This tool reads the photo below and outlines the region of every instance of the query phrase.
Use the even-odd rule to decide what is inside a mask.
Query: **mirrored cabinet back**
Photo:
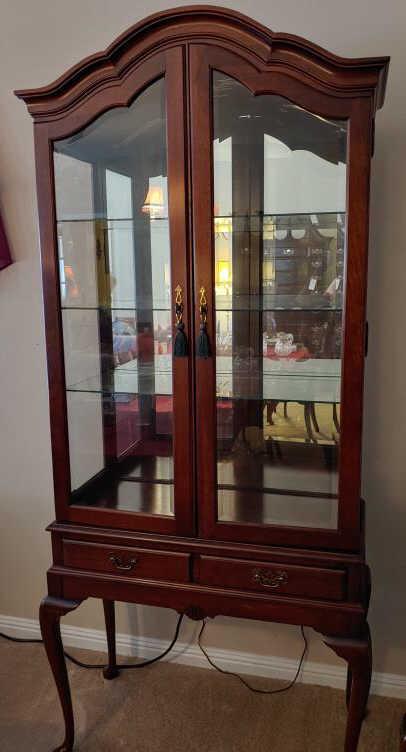
[[[362,408],[370,166],[376,110],[383,104],[389,58],[343,59],[299,37],[271,31],[239,13],[217,7],[196,5],[159,13],[132,27],[104,52],[88,57],[48,87],[19,92],[34,120],[48,362],[56,521],[50,525],[54,560],[48,572],[48,594],[39,608],[42,632],[64,712],[66,738],[59,750],[72,750],[74,738],[72,705],[59,628],[61,617],[91,596],[104,601],[109,651],[108,679],[116,675],[114,600],[167,607],[196,619],[226,615],[311,627],[324,635],[325,642],[348,663],[346,752],[356,751],[371,680],[371,644],[367,618],[371,582],[364,552],[364,510],[360,496]]]

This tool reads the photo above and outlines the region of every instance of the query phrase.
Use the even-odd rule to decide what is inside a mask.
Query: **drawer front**
[[[63,555],[64,565],[72,568],[123,575],[136,579],[153,579],[165,581],[190,582],[190,571],[189,562],[190,558],[188,554],[155,551],[139,548],[131,548],[79,542],[70,540],[63,540]]]
[[[221,587],[243,590],[249,590],[278,595],[286,595],[339,601],[346,598],[346,574],[345,570],[310,567],[305,567],[275,563],[220,558],[208,556],[200,556],[196,563],[194,578],[198,583]]]

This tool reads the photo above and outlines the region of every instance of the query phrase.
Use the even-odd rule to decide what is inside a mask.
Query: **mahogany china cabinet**
[[[48,594],[39,609],[42,633],[64,712],[66,736],[58,750],[72,750],[74,737],[72,705],[60,634],[60,618],[90,596],[103,599],[109,648],[108,679],[116,676],[114,601],[166,607],[195,619],[224,615],[313,627],[348,665],[346,752],[356,751],[371,680],[371,644],[367,618],[371,582],[364,552],[364,512],[360,495],[363,376],[366,336],[365,316],[370,166],[376,110],[382,106],[389,58],[343,59],[299,37],[274,32],[230,9],[195,5],[153,15],[118,38],[105,52],[88,57],[47,87],[19,92],[34,120],[47,344],[56,516],[51,526],[53,563],[48,573]]]

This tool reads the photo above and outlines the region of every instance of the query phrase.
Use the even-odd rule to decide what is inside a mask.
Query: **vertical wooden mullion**
[[[263,231],[264,183],[264,172],[263,168],[264,156],[264,149],[260,139],[263,131],[258,127],[254,142],[250,144],[250,178],[249,182],[250,192],[249,196],[250,218],[249,252],[250,264],[250,296],[257,302],[254,309],[250,308],[249,335],[254,357],[254,368],[255,390],[258,396],[258,400],[254,400],[250,409],[250,421],[263,431],[263,331],[262,322],[263,318],[262,307],[262,271],[263,249]]]
[[[254,426],[263,432],[263,394],[262,315],[263,203],[263,172],[260,168],[263,161],[263,147],[260,140],[261,131],[256,129],[252,122],[244,120],[241,124],[237,142],[233,135],[232,154],[232,203],[237,233],[233,232],[232,246],[233,258],[232,268],[233,272],[233,311],[232,360],[233,382],[242,398],[235,401],[233,412],[233,437],[245,442],[244,428]],[[248,381],[245,367],[242,375],[237,357],[241,349],[245,358],[249,358],[250,378],[246,390],[243,385]],[[246,481],[246,468],[242,467],[241,479],[238,464],[234,469],[236,484],[244,485]],[[263,477],[263,464],[258,462],[255,466],[255,483],[261,488]],[[242,514],[247,501],[239,495],[235,505],[242,504]],[[239,380],[242,386],[242,391],[238,386]]]
[[[188,341],[189,352],[187,357],[177,357],[172,359],[173,375],[173,434],[175,513],[175,524],[177,533],[181,535],[193,535],[195,514],[194,502],[193,453],[193,402],[191,361],[193,354],[193,344],[191,334],[191,269],[188,225],[187,186],[187,151],[186,132],[187,110],[185,77],[186,63],[186,49],[180,46],[166,51],[166,73],[165,77],[166,89],[168,200],[171,258],[171,289],[173,342],[176,334],[174,309],[175,289],[179,284],[182,288],[184,307],[183,320]]]
[[[69,446],[62,323],[60,295],[59,264],[57,250],[57,236],[53,150],[53,142],[47,123],[34,125],[36,168],[36,174],[41,250],[42,277],[44,296],[44,308],[47,349],[47,359],[51,437],[56,517],[58,521],[67,519],[69,515],[69,498],[71,487]]]
[[[249,245],[250,253],[250,293],[255,305],[254,310],[250,304],[250,340],[252,344],[254,358],[253,369],[254,382],[252,388],[257,398],[252,400],[249,413],[251,425],[255,425],[259,430],[263,439],[264,423],[264,407],[263,396],[264,392],[263,373],[263,293],[262,281],[263,259],[263,221],[264,199],[264,159],[263,130],[261,126],[257,126],[253,142],[250,147],[250,241]],[[264,463],[256,463],[255,480],[259,488],[263,488],[264,478]],[[260,505],[263,507],[263,497]]]
[[[249,334],[247,342],[247,335],[249,328],[250,312],[246,309],[249,298],[250,272],[250,258],[248,253],[250,237],[250,203],[249,198],[250,162],[246,144],[242,142],[242,134],[239,140],[232,139],[232,209],[233,217],[232,224],[233,228],[232,237],[232,355],[249,348]],[[238,398],[233,404],[233,437],[237,437],[244,428],[246,421],[246,410]],[[233,365],[232,384],[237,386],[242,377],[233,357]],[[243,378],[247,376],[245,372]]]
[[[372,145],[370,128],[372,100],[358,98],[353,100],[349,125],[349,140],[347,154],[347,250],[345,266],[345,293],[344,302],[342,378],[341,392],[339,484],[339,531],[348,536],[360,530],[361,520],[360,499],[361,485],[362,409],[365,352],[365,324],[367,265],[369,222],[370,163]]]
[[[198,527],[200,536],[211,536],[214,532],[216,520],[216,464],[215,460],[216,428],[215,398],[216,392],[215,351],[215,313],[213,296],[214,278],[213,206],[212,146],[211,87],[211,71],[207,61],[206,47],[194,44],[190,50],[191,151],[193,176],[192,187],[193,237],[194,260],[195,330],[199,332],[200,320],[198,305],[200,287],[205,286],[208,306],[207,330],[213,354],[208,358],[196,358],[195,366],[196,380],[196,420],[197,492],[199,520]]]

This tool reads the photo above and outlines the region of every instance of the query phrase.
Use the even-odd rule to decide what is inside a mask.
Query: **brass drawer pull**
[[[288,582],[288,576],[286,572],[281,570],[276,570],[274,573],[270,570],[265,570],[257,569],[253,571],[253,581],[261,586],[268,587],[272,589],[277,589]]]
[[[114,555],[110,553],[109,558],[116,568],[120,570],[130,571],[130,570],[134,569],[137,563],[137,559],[135,558],[130,559],[128,563],[124,563],[123,559],[119,556]]]

